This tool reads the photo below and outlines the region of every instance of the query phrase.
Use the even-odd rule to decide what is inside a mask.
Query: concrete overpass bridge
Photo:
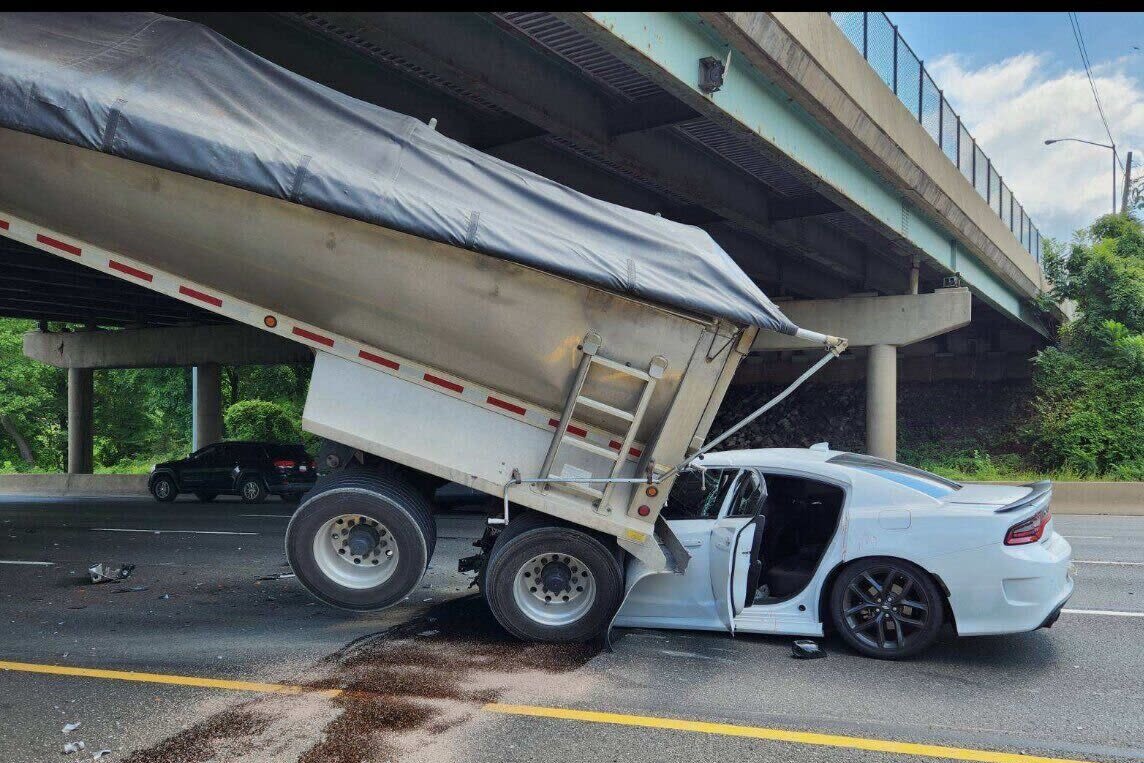
[[[1038,261],[1039,235],[990,157],[983,154],[912,52],[882,14],[768,13],[332,13],[182,14],[291,70],[363,100],[434,123],[446,135],[592,195],[705,228],[768,293],[815,328],[859,339],[854,354],[866,360],[868,450],[893,457],[898,366],[923,379],[963,373],[1018,374],[1059,314],[1042,314],[1032,304],[1048,287]],[[43,336],[28,336],[27,354],[74,370],[74,471],[91,470],[83,441],[90,438],[90,368],[190,364],[205,369],[196,408],[201,421],[217,422],[217,363],[232,362],[237,340],[264,362],[298,359],[291,347],[256,347],[259,337],[224,339],[207,314],[7,241],[0,259],[18,277],[0,286],[0,314],[85,324],[93,328],[133,327],[155,332],[200,325],[186,352],[176,356],[156,354],[157,344],[132,331],[111,337],[70,333],[67,346]],[[757,344],[758,358],[745,369],[747,377],[779,380],[801,371],[809,359],[795,343],[769,337]],[[212,424],[200,437],[217,436]]]

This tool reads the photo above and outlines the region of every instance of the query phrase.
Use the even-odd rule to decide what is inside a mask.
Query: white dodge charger
[[[946,621],[962,636],[1013,633],[1051,626],[1074,588],[1070,544],[1054,530],[1050,511],[1051,483],[1018,486],[960,484],[896,462],[815,446],[809,449],[767,449],[711,453],[698,462],[702,469],[683,473],[675,481],[662,515],[691,557],[684,575],[647,575],[637,560],[629,562],[628,595],[613,625],[820,636],[829,623],[858,653],[892,659],[915,655],[933,643]]]

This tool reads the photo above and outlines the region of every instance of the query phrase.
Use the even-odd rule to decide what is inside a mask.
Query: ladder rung
[[[590,398],[581,396],[576,399],[576,404],[585,406],[629,422],[634,420],[634,414],[630,412],[614,407]]]
[[[592,362],[610,369],[633,376],[634,377],[645,381],[649,381],[653,378],[644,371],[623,364],[595,354],[592,358]]]
[[[573,483],[553,482],[549,484],[553,487],[567,490],[585,495],[598,500],[603,497],[603,492],[591,487],[585,483]],[[560,475],[549,475],[555,478]]]
[[[582,439],[565,435],[562,439],[563,442],[578,448],[597,455],[614,462],[621,457],[619,452],[605,447],[599,446]]]

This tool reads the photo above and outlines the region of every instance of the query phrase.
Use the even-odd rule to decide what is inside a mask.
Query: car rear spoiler
[[[1046,506],[1052,492],[1052,482],[1049,480],[1044,480],[1022,485],[1032,489],[1030,493],[1015,501],[997,509],[995,513],[1004,513],[1016,511],[1030,506],[1044,498]]]

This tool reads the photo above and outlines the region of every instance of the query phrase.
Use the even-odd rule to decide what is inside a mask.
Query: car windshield
[[[940,498],[960,489],[962,485],[926,471],[891,461],[867,455],[851,453],[844,453],[828,459],[828,463],[851,466],[918,491],[935,498]]]

